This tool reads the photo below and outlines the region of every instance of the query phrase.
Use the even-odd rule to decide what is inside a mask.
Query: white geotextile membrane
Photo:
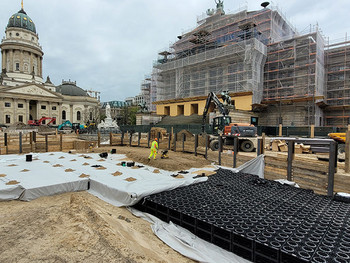
[[[12,199],[18,199],[28,201],[35,199],[39,197],[63,193],[83,190],[87,190],[88,183],[88,179],[79,177],[76,173],[66,172],[64,170],[64,166],[60,167],[53,167],[57,159],[61,154],[57,156],[57,153],[52,155],[46,154],[32,154],[33,162],[26,162],[26,158],[25,155],[14,155],[0,156],[0,173],[7,175],[4,177],[0,177],[0,200],[9,200],[9,196],[5,197],[6,190],[16,187],[17,190]],[[5,185],[12,181],[17,181],[18,185]]]
[[[196,236],[186,229],[172,223],[173,222],[167,223],[150,214],[141,212],[132,208],[128,208],[134,215],[142,218],[152,223],[152,229],[155,234],[164,242],[178,252],[187,257],[200,262],[215,263],[219,262],[222,263],[249,263],[249,261],[238,256],[200,238]]]
[[[264,158],[265,155],[262,154],[257,157],[248,161],[237,168],[230,168],[222,166],[217,166],[228,170],[229,170],[235,173],[240,172],[259,176],[259,178],[264,178],[264,169],[265,165]]]
[[[192,179],[196,175],[191,173],[199,169],[190,169],[188,174],[183,174],[183,178],[175,178],[171,176],[174,172],[167,171],[159,169],[159,173],[154,173],[155,168],[147,166],[137,169],[130,167],[125,167],[118,165],[122,161],[127,159],[125,155],[117,154],[110,155],[105,159],[100,157],[98,153],[82,154],[73,154],[57,152],[53,153],[41,153],[32,155],[33,162],[26,162],[26,155],[4,155],[0,156],[0,174],[5,174],[5,177],[0,177],[0,200],[6,200],[17,199],[29,201],[41,196],[45,196],[88,189],[88,183],[90,179],[90,188],[89,192],[112,204],[119,206],[124,206],[136,204],[143,196],[188,185],[199,182],[206,181],[207,177]],[[16,185],[5,185],[11,181],[15,181],[20,182]],[[120,176],[114,176],[114,172],[121,172]],[[90,177],[79,178],[83,174],[87,175]],[[102,169],[97,167],[92,167],[93,165],[102,166]],[[132,181],[127,181],[128,177]]]

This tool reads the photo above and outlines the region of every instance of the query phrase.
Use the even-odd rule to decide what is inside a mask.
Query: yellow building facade
[[[156,109],[157,115],[168,116],[177,116],[181,115],[188,116],[195,114],[202,115],[207,100],[207,96],[197,96],[199,97],[194,97],[168,100],[162,101],[153,102],[156,104]],[[250,111],[252,110],[252,96],[253,96],[252,92],[246,92],[242,93],[230,93],[232,103],[237,110]],[[212,103],[210,107],[208,112],[213,112],[216,106]],[[221,95],[217,95],[221,102]]]

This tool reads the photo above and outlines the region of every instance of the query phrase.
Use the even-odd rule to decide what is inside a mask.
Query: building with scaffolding
[[[249,12],[245,9],[231,14],[224,14],[223,4],[220,0],[215,10],[208,10],[206,14],[198,19],[198,24],[196,28],[182,34],[170,48],[159,53],[160,57],[154,64],[157,80],[156,89],[157,101],[153,102],[157,107],[157,114],[169,116],[202,114],[208,92],[219,94],[228,90],[237,111],[242,110],[247,113],[244,119],[235,119],[235,111],[231,112],[236,122],[247,121],[253,116],[259,119],[259,125],[272,125],[301,126],[313,124],[317,126],[342,126],[348,124],[350,99],[349,80],[347,70],[350,55],[347,41],[338,44],[326,45],[323,37],[318,27],[311,28],[308,33],[300,34],[287,20],[278,8],[271,7]]]

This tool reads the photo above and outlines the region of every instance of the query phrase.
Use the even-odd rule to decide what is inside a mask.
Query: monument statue
[[[111,118],[111,109],[109,103],[107,103],[106,108],[106,116],[107,118]]]
[[[98,125],[98,129],[101,131],[118,132],[120,132],[120,129],[116,121],[111,118],[111,108],[108,102],[106,105],[105,112],[106,116],[105,120],[101,121],[100,125],[99,123]]]

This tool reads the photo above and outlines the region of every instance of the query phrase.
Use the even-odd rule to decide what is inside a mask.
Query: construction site
[[[31,95],[30,100],[19,103],[14,99],[10,101],[12,88],[6,87],[6,97],[0,99],[7,125],[0,129],[0,236],[0,262],[145,262],[276,263],[350,263],[350,106],[348,66],[349,40],[328,43],[318,27],[310,27],[307,32],[299,33],[288,21],[279,9],[263,2],[260,10],[250,11],[244,9],[226,14],[222,0],[215,0],[216,7],[197,19],[197,27],[182,33],[168,50],[161,50],[151,75],[146,77],[141,86],[144,101],[136,115],[136,125],[119,125],[111,114],[113,105],[104,103],[100,113],[106,117],[95,123],[92,99],[75,84],[61,85],[62,94],[57,97],[52,82],[24,85],[21,89]],[[7,30],[27,31],[27,24],[17,24],[12,16]],[[56,117],[43,117],[39,120],[25,120],[30,110],[38,116],[53,111]],[[161,121],[155,125],[150,111],[156,111]],[[17,19],[27,20],[22,1],[22,8]],[[20,123],[10,122],[16,116],[23,116]],[[41,102],[35,100],[35,92],[42,95]],[[82,103],[85,99],[91,102],[90,109]],[[285,126],[300,128],[295,131]],[[89,119],[85,125],[78,122]],[[115,102],[116,107],[126,105]],[[45,85],[52,88],[49,93]],[[32,36],[37,36],[34,28]]]
[[[154,66],[156,70],[153,78],[156,83],[157,99],[154,103],[157,107],[157,114],[170,116],[200,114],[204,106],[201,101],[210,91],[219,94],[224,91],[229,92],[236,109],[245,111],[247,118],[253,116],[259,119],[258,125],[265,126],[279,125],[292,126],[346,127],[349,122],[349,103],[347,91],[349,87],[347,72],[349,42],[347,38],[332,43],[323,36],[318,26],[311,26],[300,34],[288,21],[277,7],[269,6],[256,11],[241,10],[235,13],[226,14],[223,9],[223,3],[219,1],[216,9],[208,10],[206,15],[197,18],[197,27],[178,36],[178,40],[170,46],[169,50],[161,51]],[[232,117],[235,118],[235,112],[231,111]],[[243,122],[240,118],[236,122]]]

